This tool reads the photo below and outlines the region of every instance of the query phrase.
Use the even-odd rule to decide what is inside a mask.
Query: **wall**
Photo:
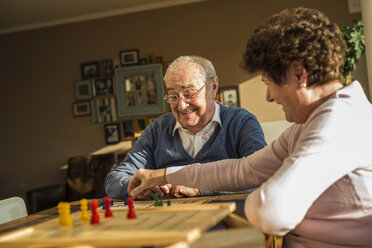
[[[117,57],[120,50],[138,48],[142,56],[154,53],[161,55],[168,61],[185,54],[198,54],[207,58],[214,62],[222,86],[237,85],[250,77],[238,67],[245,43],[255,26],[266,19],[268,15],[279,11],[286,7],[304,6],[317,8],[329,14],[330,18],[339,23],[350,25],[353,19],[360,19],[360,14],[348,14],[347,0],[314,0],[310,1],[302,0],[215,0],[209,1],[89,21],[9,34],[0,36],[0,73],[1,77],[0,90],[0,115],[3,119],[0,123],[1,136],[0,163],[1,170],[0,179],[0,199],[15,195],[23,196],[27,190],[51,184],[64,182],[66,171],[60,170],[60,166],[66,163],[69,157],[89,153],[104,146],[103,124],[92,124],[90,117],[73,118],[72,113],[72,104],[74,100],[73,82],[80,79],[80,63],[84,62]],[[252,98],[254,102],[248,102],[244,106],[249,109],[256,100],[253,96],[263,94],[262,85],[241,91],[241,98],[248,99]],[[282,116],[277,114],[281,109],[277,107],[266,113],[279,120]],[[258,116],[259,107],[254,110]]]

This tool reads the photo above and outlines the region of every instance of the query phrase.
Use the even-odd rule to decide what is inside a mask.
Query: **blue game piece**
[[[102,205],[102,209],[105,210],[106,208],[104,198],[102,198],[101,205]]]
[[[128,193],[125,193],[124,198],[124,206],[127,206],[127,203]]]
[[[105,200],[104,199],[106,198],[102,198],[101,205],[102,205],[102,209],[105,210],[106,208],[105,204]],[[111,206],[113,206],[114,202],[112,199],[110,202]]]

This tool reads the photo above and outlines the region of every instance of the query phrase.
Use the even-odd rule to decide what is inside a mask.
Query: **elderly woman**
[[[130,183],[129,190],[134,197],[145,188],[168,183],[176,183],[198,188],[212,190],[239,190],[256,187],[260,187],[248,196],[245,203],[245,213],[249,221],[258,226],[267,234],[284,235],[284,247],[369,247],[372,243],[372,159],[371,151],[372,129],[372,109],[359,83],[355,82],[343,88],[341,69],[344,62],[344,48],[341,34],[338,26],[330,22],[326,16],[317,10],[301,8],[291,10],[286,10],[269,18],[265,23],[257,28],[247,44],[244,56],[244,67],[251,72],[258,71],[267,87],[266,99],[282,105],[287,120],[296,123],[284,131],[279,138],[263,149],[245,158],[224,160],[205,164],[198,164],[151,171],[139,170]]]

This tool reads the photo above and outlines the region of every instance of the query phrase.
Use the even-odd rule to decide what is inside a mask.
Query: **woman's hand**
[[[133,176],[129,182],[128,188],[128,192],[130,196],[131,196],[135,199],[147,199],[148,197],[153,197],[153,193],[154,193],[153,189],[158,189],[160,188],[155,186],[167,185],[166,177],[165,172],[166,174],[166,169],[151,170],[145,169],[138,169],[134,176]],[[152,191],[152,196],[150,195]],[[159,190],[154,190],[157,191]]]

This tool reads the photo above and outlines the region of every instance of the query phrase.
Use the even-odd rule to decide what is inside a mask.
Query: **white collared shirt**
[[[205,143],[207,142],[214,132],[218,124],[222,127],[220,116],[220,107],[215,101],[215,111],[213,116],[211,120],[202,130],[195,134],[194,134],[183,128],[179,122],[177,121],[173,131],[173,137],[174,135],[176,130],[178,130],[181,140],[185,150],[189,153],[188,154],[194,158],[197,154],[202,148]]]

